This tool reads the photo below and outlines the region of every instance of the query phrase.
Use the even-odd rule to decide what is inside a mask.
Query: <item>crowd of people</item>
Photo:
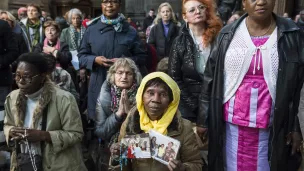
[[[178,20],[173,8],[168,2],[160,3],[158,10],[150,9],[142,25],[121,13],[121,0],[101,0],[102,15],[92,19],[85,18],[79,9],[71,9],[63,16],[58,16],[54,20],[36,4],[30,4],[19,9],[16,17],[8,11],[0,11],[0,103],[0,171],[35,171],[49,170],[54,171],[136,170],[201,171],[248,171],[296,171],[304,169],[304,104],[304,9],[292,20],[286,12],[282,17],[272,12],[277,0],[242,0],[243,11],[235,11],[227,21],[222,20],[213,0],[182,0],[182,20]],[[179,151],[172,150],[173,143],[166,147],[159,145],[152,154],[166,161],[168,165],[153,160],[153,158],[141,159],[134,158],[121,162],[121,140],[126,136],[147,133],[152,130],[180,141]],[[151,147],[156,146],[156,140],[151,140]]]

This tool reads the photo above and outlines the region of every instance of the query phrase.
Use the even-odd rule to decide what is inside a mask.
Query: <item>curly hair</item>
[[[206,19],[205,23],[206,25],[206,29],[204,33],[203,34],[203,46],[206,47],[211,43],[212,43],[218,34],[222,27],[223,26],[221,21],[219,17],[216,14],[216,7],[215,9],[216,4],[212,1],[214,0],[195,0],[202,3],[206,6]],[[192,0],[183,0],[182,5],[183,5],[182,10],[183,15],[187,14],[186,13],[186,10],[184,6],[185,3],[189,1],[194,1]]]
[[[70,25],[71,23],[72,25],[72,18],[73,14],[79,15],[81,19],[82,20],[83,20],[83,16],[82,12],[78,9],[76,8],[74,8],[69,11],[68,12],[66,15],[66,19]]]
[[[139,85],[142,79],[142,77],[139,70],[134,61],[128,58],[120,58],[109,68],[106,80],[111,84],[114,85],[115,83],[114,79],[116,70],[120,67],[128,67],[133,71],[134,77],[133,77],[138,85]]]

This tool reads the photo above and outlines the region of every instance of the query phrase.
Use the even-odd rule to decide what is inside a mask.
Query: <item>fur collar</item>
[[[43,111],[44,109],[48,104],[51,101],[53,92],[54,92],[55,85],[47,78],[46,82],[45,82],[43,88],[42,86],[42,91],[40,96],[38,102],[36,109],[34,110],[33,119],[30,128],[36,128],[39,120],[42,116]],[[19,91],[16,102],[16,107],[17,111],[14,115],[15,119],[15,125],[19,127],[23,127],[24,124],[25,114],[27,106],[27,98],[24,94]]]
[[[119,136],[119,140],[125,136],[126,135],[131,135],[144,133],[140,128],[140,118],[139,113],[136,107],[132,108],[128,115],[128,116],[125,121],[125,127],[122,126],[122,128]],[[178,111],[174,117],[171,123],[168,128],[168,135],[166,136],[175,136],[181,134],[183,129],[182,118],[180,112]]]

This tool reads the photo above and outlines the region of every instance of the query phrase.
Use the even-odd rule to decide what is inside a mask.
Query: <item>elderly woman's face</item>
[[[131,87],[133,83],[135,78],[134,79],[134,74],[131,68],[129,67],[118,67],[116,71],[115,72],[114,78],[114,82],[116,86],[122,89],[127,89],[131,88]]]
[[[22,92],[26,94],[32,94],[39,90],[41,86],[42,81],[44,81],[44,75],[40,75],[38,69],[33,65],[26,62],[20,62],[18,65],[16,72],[15,79],[16,83],[18,86],[21,92]]]
[[[119,12],[120,6],[120,1],[118,0],[102,0],[101,7],[102,5],[102,11],[105,17],[110,18],[108,19],[112,19],[116,18]]]
[[[185,3],[183,8],[184,8],[186,12],[183,16],[185,21],[190,24],[193,24],[202,23],[206,21],[206,6],[202,3],[198,1],[192,0],[194,1],[188,1]]]
[[[245,9],[246,12],[248,12],[249,17],[252,18],[260,20],[264,20],[271,15],[275,5],[275,0],[243,0],[243,5]]]
[[[77,28],[81,26],[81,16],[77,14],[73,14],[71,19],[72,23],[73,26]]]
[[[146,88],[143,95],[143,101],[144,107],[148,115],[151,120],[159,120],[165,112],[167,109],[170,103],[170,100],[169,93],[164,84],[160,84],[158,85],[154,85]]]
[[[36,7],[30,6],[27,8],[27,15],[30,20],[40,19],[39,18],[40,14],[37,9]]]
[[[45,35],[48,40],[52,41],[56,41],[59,36],[59,34],[56,29],[52,24],[51,26],[50,26],[46,28],[45,29]]]
[[[171,12],[172,13],[169,7],[167,6],[163,6],[160,11],[160,16],[161,14],[162,21],[166,22],[171,20],[171,14],[172,16]]]

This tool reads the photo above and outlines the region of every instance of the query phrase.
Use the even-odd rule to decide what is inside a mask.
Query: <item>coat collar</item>
[[[36,128],[38,122],[42,116],[43,111],[46,106],[48,105],[51,100],[54,93],[55,87],[55,86],[48,78],[41,90],[41,94],[38,100],[36,108],[34,111],[33,115],[33,119],[31,124],[31,128]],[[23,127],[25,117],[26,113],[27,103],[27,97],[19,92],[17,98],[16,102],[16,106],[17,112],[13,115],[15,115],[15,125],[21,127]]]
[[[295,31],[300,29],[293,21],[280,17],[273,13],[273,15],[277,23],[278,31],[284,33],[284,32],[288,32]],[[233,23],[224,27],[221,31],[222,34],[233,33],[235,33],[236,30],[241,23],[248,15],[248,13],[246,13],[239,19]]]
[[[169,28],[167,37],[166,37],[169,41],[173,35],[176,31],[177,28],[176,23],[172,22],[174,21],[172,19],[169,24]],[[158,22],[159,23],[155,26],[158,27],[158,31],[162,32],[161,33],[161,35],[165,35],[164,30],[164,25],[161,18],[160,20],[159,18]]]
[[[92,20],[88,22],[87,23],[88,28],[90,26],[97,25],[95,26],[99,29],[98,30],[102,31],[103,30],[107,30],[107,28],[113,28],[108,26],[111,26],[103,23],[102,23],[100,19],[102,17],[99,17],[95,18]],[[122,28],[122,32],[128,32],[130,26],[128,22],[124,21],[123,24]]]

